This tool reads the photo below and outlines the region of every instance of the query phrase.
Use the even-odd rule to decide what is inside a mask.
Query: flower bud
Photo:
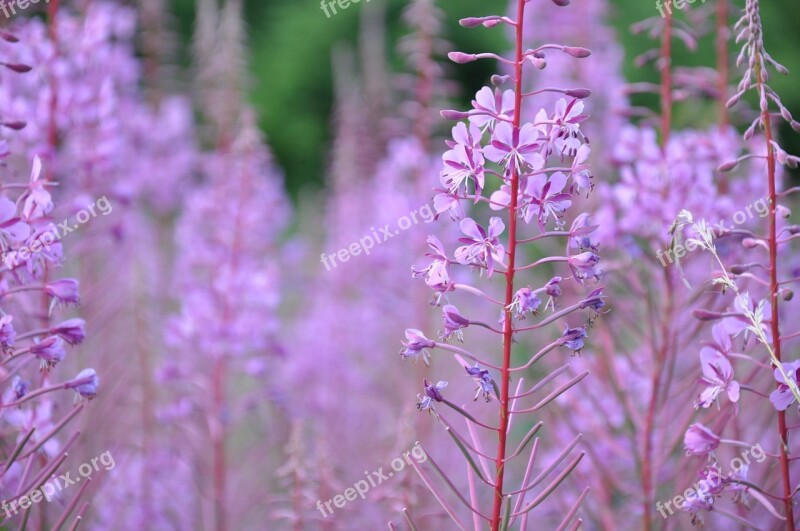
[[[577,99],[584,99],[589,97],[592,93],[591,89],[581,88],[576,89],[570,89],[565,92],[566,95]]]
[[[64,387],[73,389],[82,397],[91,399],[96,396],[99,385],[100,382],[95,370],[90,367],[79,372],[77,376],[71,381],[66,383]]]
[[[563,47],[563,51],[576,58],[585,58],[591,56],[591,51],[588,49],[580,47]]]
[[[468,54],[460,52],[450,52],[447,57],[452,61],[459,64],[463,64],[475,61],[477,60],[477,55],[473,54]]]

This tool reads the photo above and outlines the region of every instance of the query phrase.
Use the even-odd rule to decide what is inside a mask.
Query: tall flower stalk
[[[493,76],[494,87],[481,88],[469,112],[443,111],[444,118],[467,121],[455,125],[449,151],[443,155],[442,187],[434,199],[437,211],[458,220],[463,236],[452,260],[436,236],[427,238],[433,260],[426,268],[413,270],[436,292],[435,303],[442,308],[444,327],[438,342],[427,338],[420,330],[408,329],[402,357],[428,361],[430,350],[451,352],[478,387],[475,398],[482,396],[487,403],[497,400],[495,420],[480,420],[485,412],[472,412],[448,399],[447,381],[426,382],[417,409],[432,412],[466,457],[470,481],[469,502],[430,456],[430,463],[459,500],[468,508],[477,529],[482,518],[496,531],[519,519],[521,528],[527,527],[528,513],[545,499],[581,461],[584,452],[578,453],[536,497],[531,493],[570,453],[575,444],[564,449],[553,465],[531,482],[531,475],[539,444],[537,437],[529,454],[529,462],[519,489],[508,488],[510,462],[523,455],[543,423],[535,423],[512,449],[512,427],[514,416],[537,411],[587,376],[587,372],[577,374],[529,408],[522,403],[557,378],[567,367],[563,366],[524,393],[522,374],[559,346],[578,354],[583,347],[587,323],[572,327],[566,325],[563,334],[523,361],[515,360],[513,345],[525,331],[539,330],[587,309],[590,323],[604,303],[601,288],[579,297],[579,301],[563,308],[560,299],[570,279],[583,288],[600,277],[596,244],[590,236],[596,228],[583,213],[566,230],[565,212],[573,205],[573,197],[591,189],[591,173],[586,163],[590,149],[581,131],[583,100],[591,92],[582,88],[548,88],[524,93],[525,69],[546,67],[545,52],[563,53],[579,59],[590,56],[589,49],[552,44],[526,50],[524,17],[528,2],[518,0],[514,19],[502,15],[462,19],[462,27],[509,25],[515,31],[514,59],[504,59],[492,53],[471,54],[453,51],[449,56],[456,64],[491,58],[514,67],[512,76]],[[487,361],[465,349],[449,344],[452,338],[462,339],[465,330],[483,329],[501,338],[500,362]],[[501,312],[500,327],[464,315],[449,301],[463,295],[493,304]],[[523,101],[545,92],[562,94],[553,111],[540,109],[532,119],[526,119]],[[465,215],[464,204],[487,205],[493,210],[504,212],[508,225],[499,217],[491,217],[486,226]],[[422,467],[414,467],[458,527],[465,528],[458,514]],[[567,239],[565,254],[557,253],[520,266],[531,250],[540,251],[557,238]],[[565,277],[542,278],[540,288],[519,287],[521,276],[564,267]],[[485,290],[456,280],[462,272],[450,274],[456,268],[477,270],[487,283]],[[441,403],[465,418],[471,436],[466,439],[438,408]],[[481,508],[480,484],[491,490],[488,510]],[[495,454],[484,453],[486,434],[494,438]],[[561,523],[568,526],[577,511],[582,495]],[[517,326],[521,318],[543,316],[532,326]],[[538,228],[538,235],[526,235],[527,227]],[[484,189],[496,189],[489,198],[483,196]],[[502,287],[491,281],[502,277]],[[501,89],[508,80],[513,89]],[[551,298],[545,306],[540,297]],[[492,296],[498,288],[503,295]]]
[[[721,171],[730,171],[742,164],[765,163],[768,203],[766,236],[750,230],[739,231],[741,244],[745,249],[759,249],[768,253],[768,264],[759,268],[755,262],[728,264],[721,258],[714,243],[712,231],[702,222],[694,225],[697,237],[687,240],[712,254],[719,269],[715,271],[713,283],[735,294],[735,306],[726,312],[699,310],[695,314],[703,321],[719,321],[714,327],[715,349],[723,354],[712,358],[703,356],[703,372],[709,401],[723,388],[747,392],[748,400],[741,399],[742,407],[764,407],[767,397],[776,411],[778,451],[770,456],[778,460],[780,495],[768,493],[772,478],[765,476],[761,485],[744,475],[748,482],[745,491],[757,500],[775,517],[783,520],[787,529],[795,529],[794,490],[791,471],[791,448],[786,410],[795,402],[800,403],[796,361],[785,362],[782,343],[788,338],[797,337],[795,333],[781,334],[781,316],[786,314],[785,306],[793,297],[788,286],[797,280],[795,271],[786,279],[779,260],[793,241],[796,229],[782,221],[790,216],[790,211],[778,202],[798,189],[779,192],[778,163],[795,169],[800,159],[785,152],[774,138],[774,117],[779,116],[798,132],[800,126],[768,83],[768,66],[785,75],[786,68],[774,60],[765,50],[758,0],[748,0],[743,15],[735,26],[737,41],[743,44],[737,64],[746,64],[744,75],[727,106],[733,106],[750,91],[758,97],[759,112],[744,134],[745,141],[751,141],[759,130],[763,133],[763,144],[735,160],[721,165]],[[715,498],[722,492],[723,488],[687,508],[697,522],[702,519],[701,511],[712,510]],[[676,222],[675,231],[693,223],[691,212],[683,212]],[[730,346],[743,334],[742,353],[732,353]],[[728,426],[728,418],[722,417],[716,421],[716,434]],[[758,389],[767,382],[772,382],[776,389],[768,395]],[[783,515],[777,514],[767,497],[783,504]],[[766,351],[766,363],[758,361],[758,346]],[[691,434],[686,432],[687,450],[694,451]],[[712,378],[707,366],[714,366],[719,377]],[[739,367],[741,360],[750,361],[746,367]],[[766,273],[767,279],[759,277],[762,268]]]

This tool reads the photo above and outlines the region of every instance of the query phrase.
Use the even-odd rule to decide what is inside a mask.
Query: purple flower
[[[471,322],[463,316],[454,305],[445,305],[443,308],[444,331],[441,336],[443,340],[447,341],[454,334],[459,341],[463,341],[463,334],[460,329],[466,328]]]
[[[538,314],[538,310],[541,305],[542,301],[530,287],[523,287],[516,291],[512,303],[509,308],[516,318],[521,319],[525,319],[525,314],[529,312],[535,316]]]
[[[50,329],[50,332],[58,335],[68,343],[74,345],[81,343],[85,338],[85,323],[84,319],[74,318],[62,322]]]
[[[584,327],[571,328],[567,327],[562,335],[560,339],[561,344],[565,346],[576,354],[579,354],[584,346],[583,339],[587,337],[587,335]]]
[[[563,192],[567,182],[567,176],[561,172],[555,172],[549,178],[545,175],[540,175],[527,179],[524,192],[524,218],[527,224],[536,217],[540,229],[544,232],[546,221],[552,216],[556,221],[556,227],[562,225],[559,221],[565,210],[571,206],[572,202],[570,194]]]
[[[459,144],[443,154],[444,168],[441,175],[441,181],[450,194],[458,194],[463,187],[465,194],[469,191],[468,181],[474,182],[475,195],[477,200],[485,183],[484,166],[484,157],[480,152]]]
[[[30,229],[29,225],[20,219],[16,213],[17,208],[15,203],[5,196],[0,196],[0,235],[8,239],[15,241],[23,241],[30,235]]]
[[[600,260],[599,256],[591,252],[587,251],[579,254],[568,257],[568,263],[572,270],[576,279],[581,283],[591,278],[599,279],[602,275],[602,271],[597,266]]]
[[[6,350],[14,346],[14,344],[16,333],[12,324],[13,319],[12,315],[7,314],[0,318],[0,343],[5,351]]]
[[[14,396],[15,402],[21,399],[28,393],[30,386],[30,382],[21,378],[19,375],[15,375],[12,380],[12,391]]]
[[[490,402],[495,389],[494,381],[487,369],[481,369],[477,364],[473,367],[469,367],[465,368],[468,375],[470,375],[478,386],[473,400],[477,400],[478,396],[482,394],[485,401]]]
[[[539,171],[544,165],[544,159],[539,152],[541,145],[538,141],[538,133],[532,124],[528,123],[520,128],[514,128],[511,124],[504,122],[497,125],[493,133],[491,144],[484,149],[484,154],[487,159],[520,172],[526,166]]]
[[[487,268],[489,278],[493,274],[495,261],[504,264],[505,250],[498,237],[504,231],[505,226],[501,219],[493,216],[490,220],[488,233],[471,218],[466,218],[460,222],[460,228],[467,237],[460,237],[459,242],[468,244],[455,250],[455,257],[460,263]]]
[[[45,292],[59,302],[76,304],[80,302],[79,291],[79,282],[74,279],[60,279],[45,285]]]
[[[71,381],[65,384],[66,387],[74,389],[78,394],[80,396],[91,400],[95,397],[99,386],[99,378],[94,369],[90,368],[81,370],[76,377]]]
[[[433,406],[433,402],[439,402],[443,401],[443,396],[440,392],[447,387],[447,381],[440,381],[434,385],[431,385],[427,380],[423,380],[425,396],[418,395],[419,401],[417,404],[417,411],[428,411],[435,415],[435,410]]]
[[[427,239],[427,243],[431,251],[424,255],[434,260],[427,267],[421,270],[412,267],[412,276],[415,278],[423,275],[426,285],[439,292],[444,292],[452,290],[452,284],[449,273],[449,262],[441,242],[435,235],[429,235]]]
[[[562,295],[562,288],[559,286],[563,279],[560,277],[553,277],[545,286],[546,293],[550,296],[555,299]]]
[[[568,104],[564,98],[558,100],[554,113],[549,120],[543,108],[536,116],[537,128],[545,137],[549,138],[550,145],[548,152],[554,151],[560,155],[575,156],[578,150],[583,143],[583,135],[580,130],[580,125],[588,116],[581,114],[585,105],[581,100],[573,99]]]
[[[514,108],[514,103],[515,99],[513,91],[509,90],[502,92],[498,89],[493,90],[488,87],[483,87],[478,92],[475,99],[472,103],[474,110],[469,113],[470,115],[469,119],[472,124],[484,130],[487,128],[493,130],[498,119],[510,121]]]
[[[34,159],[29,185],[29,192],[24,204],[22,212],[25,219],[29,220],[47,215],[51,212],[54,206],[50,194],[45,187],[47,183],[39,180],[41,173],[42,165],[41,160],[37,155]]]
[[[592,239],[591,234],[596,231],[598,225],[591,225],[590,221],[590,217],[588,213],[583,213],[574,219],[569,232],[572,234],[571,241],[572,248],[577,248],[580,252],[587,251],[598,252],[599,242]]]
[[[778,368],[775,368],[773,372],[775,380],[778,382],[778,388],[771,392],[770,396],[770,400],[775,408],[779,411],[785,411],[795,400],[794,394]],[[800,360],[788,363],[781,363],[785,372],[796,385],[800,374]]]
[[[53,367],[65,357],[66,353],[63,347],[63,340],[57,336],[50,336],[40,342],[33,344],[30,348],[31,353],[40,359],[43,367]]]
[[[571,176],[573,180],[573,184],[571,188],[572,192],[580,194],[583,190],[588,194],[594,187],[592,180],[593,176],[590,169],[590,166],[586,163],[591,153],[591,149],[588,144],[583,144],[578,149],[573,160],[571,170]]]
[[[703,376],[698,381],[707,387],[701,393],[694,407],[708,408],[717,398],[720,393],[726,392],[731,402],[738,402],[740,391],[739,383],[734,380],[733,368],[727,357],[714,349],[707,347],[701,350],[700,356]]]
[[[409,358],[416,362],[421,353],[426,366],[430,364],[430,355],[427,349],[435,348],[435,342],[427,338],[420,330],[414,329],[407,329],[405,332],[406,340],[402,342],[404,347],[400,352],[401,356],[405,359]]]
[[[705,456],[716,449],[720,443],[720,438],[706,427],[699,423],[695,423],[688,428],[685,434],[684,441],[684,445],[687,455]]]

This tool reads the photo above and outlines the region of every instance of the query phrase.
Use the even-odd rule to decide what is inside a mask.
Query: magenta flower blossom
[[[428,411],[433,414],[436,415],[435,409],[433,405],[434,402],[443,402],[443,396],[440,392],[445,389],[448,385],[446,381],[440,381],[434,385],[429,383],[427,380],[423,380],[424,390],[424,396],[418,395],[419,401],[417,404],[417,411]]]
[[[502,123],[510,122],[512,114],[514,110],[514,95],[513,91],[509,90],[502,92],[498,88],[493,90],[488,87],[483,87],[478,92],[475,99],[472,103],[474,110],[469,112],[469,119],[472,124],[484,130],[488,129],[493,130],[498,120]]]
[[[725,355],[712,348],[706,347],[701,350],[700,356],[703,376],[698,381],[707,387],[701,393],[694,407],[708,408],[717,398],[720,393],[726,392],[730,401],[735,403],[739,401],[740,385],[734,379],[734,375],[732,365]]]
[[[427,239],[427,243],[431,251],[424,255],[434,260],[425,268],[420,270],[412,266],[412,275],[414,278],[422,276],[427,286],[439,292],[445,292],[452,289],[452,283],[450,279],[449,268],[449,261],[440,240],[435,235],[429,235]]]
[[[591,149],[588,144],[582,144],[577,150],[571,168],[571,176],[573,180],[572,191],[576,193],[586,192],[587,196],[589,192],[593,190],[594,186],[592,173],[587,162],[591,153]]]
[[[13,319],[13,315],[5,315],[0,318],[0,344],[5,351],[14,346],[14,344],[16,333],[12,324]]]
[[[50,213],[54,207],[50,193],[47,190],[45,181],[40,180],[42,165],[40,158],[37,155],[34,160],[30,178],[28,194],[25,200],[22,212],[24,218],[28,220],[41,217]]]
[[[524,319],[526,314],[530,312],[534,316],[538,315],[538,310],[542,302],[535,292],[529,287],[523,287],[516,291],[510,308],[512,312],[517,319]]]
[[[700,423],[694,423],[687,430],[684,437],[684,445],[687,455],[705,456],[719,447],[721,438]]]
[[[76,279],[61,279],[45,284],[44,291],[56,301],[68,304],[76,304],[80,302],[79,289],[79,283]]]
[[[442,339],[446,341],[454,335],[458,340],[463,342],[463,334],[461,330],[469,326],[470,321],[462,315],[454,305],[449,304],[442,307],[444,330],[441,335]]]
[[[464,193],[468,193],[469,182],[472,181],[477,201],[485,184],[484,167],[484,159],[481,152],[461,144],[457,144],[452,150],[445,152],[443,156],[444,166],[441,177],[441,181],[450,194],[457,194],[463,189]]]
[[[485,401],[489,403],[492,399],[492,395],[495,391],[495,384],[493,379],[488,370],[482,369],[476,364],[474,367],[465,367],[467,374],[471,376],[478,386],[473,400],[476,400],[482,394]]]
[[[6,239],[18,242],[26,239],[30,233],[30,229],[29,225],[20,219],[16,212],[17,210],[15,203],[5,196],[0,196],[0,236]]]
[[[81,343],[85,338],[85,323],[84,319],[74,318],[61,322],[50,329],[50,332],[58,335],[68,343],[74,345]]]
[[[583,339],[587,337],[586,330],[582,325],[581,327],[571,328],[567,327],[562,335],[560,339],[561,344],[566,347],[574,353],[579,355],[584,347],[584,343]]]
[[[94,369],[90,368],[81,370],[76,377],[71,381],[65,384],[66,387],[74,389],[80,397],[92,399],[96,396],[100,381]]]
[[[558,100],[553,114],[549,119],[543,109],[536,115],[537,128],[545,138],[549,139],[549,152],[554,152],[562,156],[576,156],[578,150],[585,140],[579,125],[589,117],[583,114],[584,104],[581,100],[573,99],[568,102],[563,98]]]
[[[490,278],[494,270],[495,262],[504,265],[505,255],[505,250],[498,237],[506,229],[503,221],[497,217],[491,217],[488,232],[471,218],[466,218],[460,222],[461,231],[467,236],[459,238],[459,242],[467,244],[455,250],[455,258],[461,263],[486,268]]]
[[[525,199],[523,210],[526,223],[530,222],[534,218],[538,220],[540,230],[544,231],[546,222],[552,216],[556,221],[556,226],[560,228],[561,222],[559,221],[565,210],[571,206],[572,202],[570,194],[563,192],[567,182],[567,176],[561,172],[555,172],[549,178],[545,175],[537,175],[527,180],[524,193]]]
[[[430,364],[430,355],[428,349],[435,348],[435,342],[425,337],[423,333],[416,329],[407,329],[405,332],[406,340],[401,343],[405,346],[400,352],[402,358],[406,359],[410,358],[415,362],[418,358],[421,353],[426,366]]]
[[[599,279],[602,275],[602,270],[599,269],[598,264],[600,260],[599,256],[591,252],[587,251],[579,254],[568,257],[568,262],[576,279],[582,283],[587,280],[592,278]]]
[[[784,378],[779,369],[775,368],[773,372],[774,378],[778,384],[778,388],[774,390],[770,393],[770,400],[777,411],[784,411],[795,402],[795,398],[787,382]],[[782,363],[783,369],[792,381],[797,385],[800,374],[800,361],[793,361],[795,362]]]
[[[511,124],[504,122],[497,125],[493,131],[491,144],[484,148],[484,154],[487,159],[519,172],[524,168],[529,167],[536,171],[544,166],[544,158],[539,152],[541,144],[538,140],[538,132],[532,124],[526,124],[519,129],[515,129]]]
[[[65,357],[66,353],[63,347],[63,340],[57,336],[51,336],[30,346],[30,352],[40,360],[43,367],[53,367]]]

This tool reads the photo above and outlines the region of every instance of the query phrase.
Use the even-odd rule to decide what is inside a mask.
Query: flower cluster
[[[446,427],[469,462],[484,455],[480,450],[485,433],[499,435],[498,455],[491,457],[500,464],[493,474],[473,468],[472,473],[493,491],[490,513],[480,510],[481,497],[474,494],[468,508],[485,519],[495,529],[509,525],[518,515],[527,520],[527,513],[542,500],[532,500],[525,478],[520,489],[510,493],[505,472],[508,467],[505,462],[519,455],[532,434],[527,435],[514,455],[507,454],[506,433],[514,416],[541,408],[586,376],[579,374],[528,409],[520,401],[559,376],[555,372],[528,392],[522,393],[522,373],[559,345],[577,353],[583,350],[587,324],[567,326],[564,334],[517,367],[513,365],[512,341],[522,342],[522,333],[570,318],[577,318],[581,310],[589,309],[588,322],[604,304],[602,289],[595,289],[570,306],[559,300],[569,279],[578,292],[591,286],[602,276],[596,242],[591,235],[598,227],[590,223],[588,214],[579,214],[570,227],[568,213],[578,197],[591,191],[593,178],[587,162],[591,150],[581,127],[587,118],[582,100],[591,92],[580,88],[556,89],[564,95],[550,107],[526,112],[536,93],[524,93],[523,73],[530,68],[544,68],[550,50],[578,59],[590,56],[588,49],[550,44],[525,51],[522,22],[528,5],[520,0],[516,19],[494,16],[461,20],[463,27],[507,25],[516,31],[517,51],[513,60],[502,60],[515,66],[512,76],[493,76],[493,85],[479,89],[468,111],[443,110],[443,117],[458,120],[442,157],[443,167],[434,203],[437,212],[457,221],[462,234],[452,251],[435,236],[428,236],[428,266],[412,269],[435,293],[434,304],[441,305],[443,318],[442,342],[430,340],[419,330],[407,329],[402,357],[430,361],[432,352],[451,351],[478,387],[475,395],[494,405],[497,428],[476,420],[477,412],[469,412],[450,401],[447,396],[457,396],[458,389],[444,381],[433,384],[426,380],[416,408],[430,412]],[[493,334],[502,343],[502,360],[483,359],[468,350],[447,343],[453,337],[463,342],[468,329],[473,342],[481,329]],[[455,304],[456,300],[488,302],[501,312],[500,329],[462,313]],[[562,267],[565,277],[553,277],[540,289],[514,287],[522,275],[538,273],[549,268]],[[459,435],[442,411],[442,405],[465,417],[470,427],[471,439]],[[458,64],[498,55],[453,52],[449,57]],[[520,265],[528,247],[535,246],[546,256],[526,265]],[[547,254],[548,244],[558,238],[566,239],[565,253]],[[470,269],[485,279],[486,287],[480,288],[469,280]],[[527,316],[538,318],[529,326],[517,326],[518,321]],[[481,222],[482,206],[488,206],[492,215]],[[503,505],[508,515],[511,503],[516,505],[515,515],[502,517]],[[506,294],[495,299],[499,278]],[[517,396],[512,398],[511,385],[516,378]],[[456,512],[447,511],[456,522],[461,522]],[[541,295],[551,296],[543,309]],[[563,520],[562,527],[571,520],[574,511]]]

